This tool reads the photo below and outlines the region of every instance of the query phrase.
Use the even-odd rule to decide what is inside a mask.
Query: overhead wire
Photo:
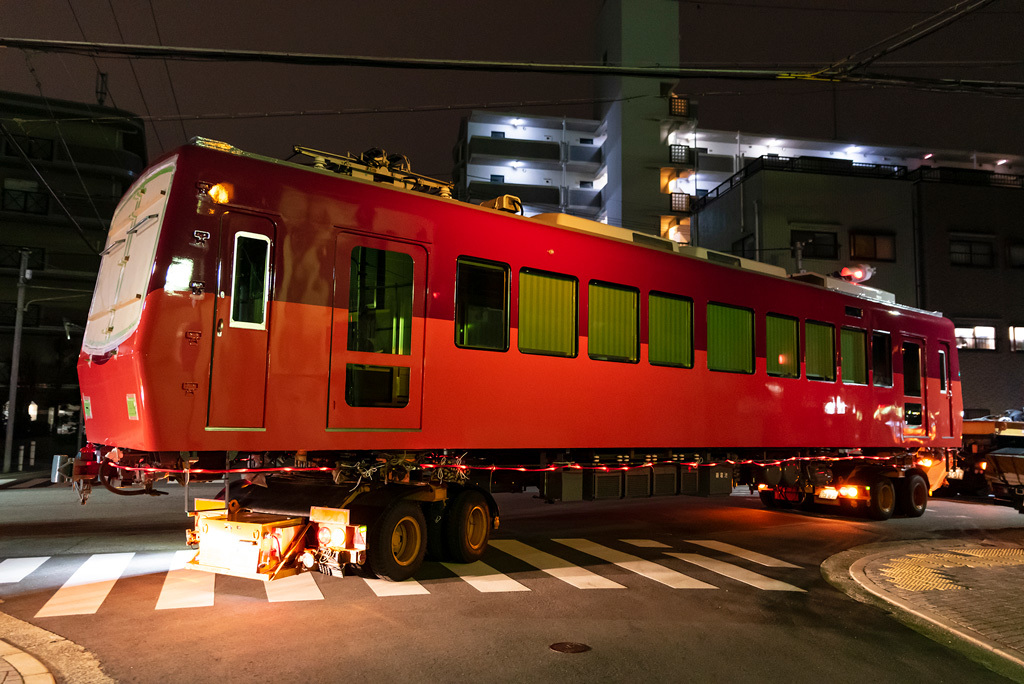
[[[166,74],[175,110],[180,117],[181,111],[173,81],[167,60],[163,60],[164,69]],[[158,44],[163,45],[162,37],[160,31],[152,0],[148,0],[149,7],[156,33]],[[182,136],[182,143],[188,142],[189,137],[185,128],[183,120],[179,118],[179,124],[181,128]]]
[[[141,101],[146,112],[150,114],[150,108],[133,61],[129,61],[129,66],[139,92]],[[122,42],[124,41],[124,37],[112,0],[107,0],[111,12],[115,27]],[[156,126],[152,127],[154,134],[161,149],[166,149]]]

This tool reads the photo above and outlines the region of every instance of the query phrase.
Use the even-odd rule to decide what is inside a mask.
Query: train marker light
[[[218,183],[211,186],[207,191],[207,193],[214,202],[218,204],[225,204],[229,202],[233,193],[233,188],[230,184],[222,183]]]
[[[860,283],[870,279],[875,272],[875,268],[869,265],[864,264],[860,264],[852,267],[846,266],[839,271],[840,277],[850,282],[856,283]]]

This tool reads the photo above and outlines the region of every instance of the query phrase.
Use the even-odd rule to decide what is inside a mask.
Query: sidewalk
[[[822,565],[822,573],[826,580],[858,600],[884,607],[905,624],[985,665],[991,669],[1017,682],[1024,682],[1024,557],[1024,530],[1011,529],[998,532],[983,541],[951,540],[940,539],[872,544],[855,548],[827,559]]]

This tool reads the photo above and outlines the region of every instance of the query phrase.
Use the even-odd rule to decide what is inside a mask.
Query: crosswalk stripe
[[[307,601],[314,600],[323,600],[324,596],[317,585],[313,576],[308,572],[264,582],[269,602]]]
[[[477,561],[469,564],[441,563],[444,567],[456,574],[477,590],[484,593],[510,592],[517,591],[531,591],[528,587],[509,577],[481,561]]]
[[[654,540],[644,539],[621,539],[622,542],[635,546],[645,548],[672,548],[668,545]]]
[[[394,582],[382,579],[364,578],[365,582],[378,597],[382,597],[429,594],[429,591],[414,579],[409,579],[399,582]]]
[[[185,563],[195,556],[195,550],[178,550],[171,559],[171,566],[164,581],[156,606],[157,610],[197,607],[208,607],[214,605],[214,590],[216,575],[213,573],[185,568]]]
[[[585,539],[554,539],[554,541],[565,545],[587,554],[601,559],[620,567],[675,589],[716,589],[716,587],[651,561],[645,560],[635,556],[600,545]]]
[[[19,582],[30,574],[46,561],[50,557],[28,557],[8,559],[0,562],[0,583],[10,583]]]
[[[50,478],[35,478],[6,487],[9,489],[14,489],[31,488],[36,486],[45,482],[50,482]]]
[[[686,540],[688,543],[723,552],[769,567],[790,568],[799,568],[799,566],[762,554],[726,543],[712,540]]]
[[[112,553],[92,555],[47,602],[34,617],[47,617],[92,614],[96,612],[126,568],[135,553]]]
[[[724,576],[763,590],[772,591],[787,591],[804,592],[804,590],[784,582],[763,576],[730,563],[697,554],[673,552],[666,552],[667,555],[680,559]]]
[[[529,546],[516,540],[491,540],[490,545],[529,564],[550,575],[580,589],[597,589],[626,588],[620,584],[584,569],[562,559]]]

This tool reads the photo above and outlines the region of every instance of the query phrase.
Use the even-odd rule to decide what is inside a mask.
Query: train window
[[[918,397],[922,396],[922,390],[921,346],[915,343],[904,342],[902,355],[903,357],[903,370],[904,396]]]
[[[805,345],[806,349],[805,366],[805,372],[808,379],[831,381],[835,381],[835,352],[834,327],[830,324],[808,321],[805,324]]]
[[[881,332],[873,332],[871,340],[872,362],[872,385],[880,387],[892,387],[892,354],[891,339],[889,333]]]
[[[648,359],[651,364],[656,365],[693,368],[692,299],[659,292],[651,292],[649,296],[648,329]]]
[[[947,380],[948,376],[947,357],[945,350],[938,350],[939,362],[939,376],[940,392],[945,393],[947,390]]]
[[[607,361],[634,362],[638,361],[638,325],[639,293],[637,289],[614,284],[591,281],[589,285],[588,328],[588,354],[590,358]]]
[[[754,339],[753,310],[710,302],[707,311],[707,361],[709,370],[745,373],[753,373],[753,343]]]
[[[238,232],[235,236],[235,240],[230,325],[234,327],[262,329],[266,328],[266,307],[268,291],[270,239],[264,236],[252,233]]]
[[[867,385],[866,334],[864,330],[843,328],[840,333],[840,344],[842,379],[843,384],[850,384]]]
[[[578,336],[576,309],[577,310],[578,279],[570,276],[525,268],[520,271],[519,297],[518,345],[520,351],[524,353],[571,357],[576,356]]]
[[[409,404],[410,367],[380,366],[348,363],[346,369],[345,399],[347,404],[353,407],[401,408]]]
[[[459,258],[457,264],[455,307],[455,344],[459,347],[473,349],[507,351],[509,347],[509,268],[506,264],[463,258]]]
[[[413,304],[413,260],[409,254],[359,246],[352,250],[351,259],[349,305],[348,347],[350,351],[406,355],[411,353],[412,312]]]
[[[768,313],[766,317],[767,367],[768,374],[772,376],[795,378],[800,377],[799,355],[798,322],[797,318]]]

